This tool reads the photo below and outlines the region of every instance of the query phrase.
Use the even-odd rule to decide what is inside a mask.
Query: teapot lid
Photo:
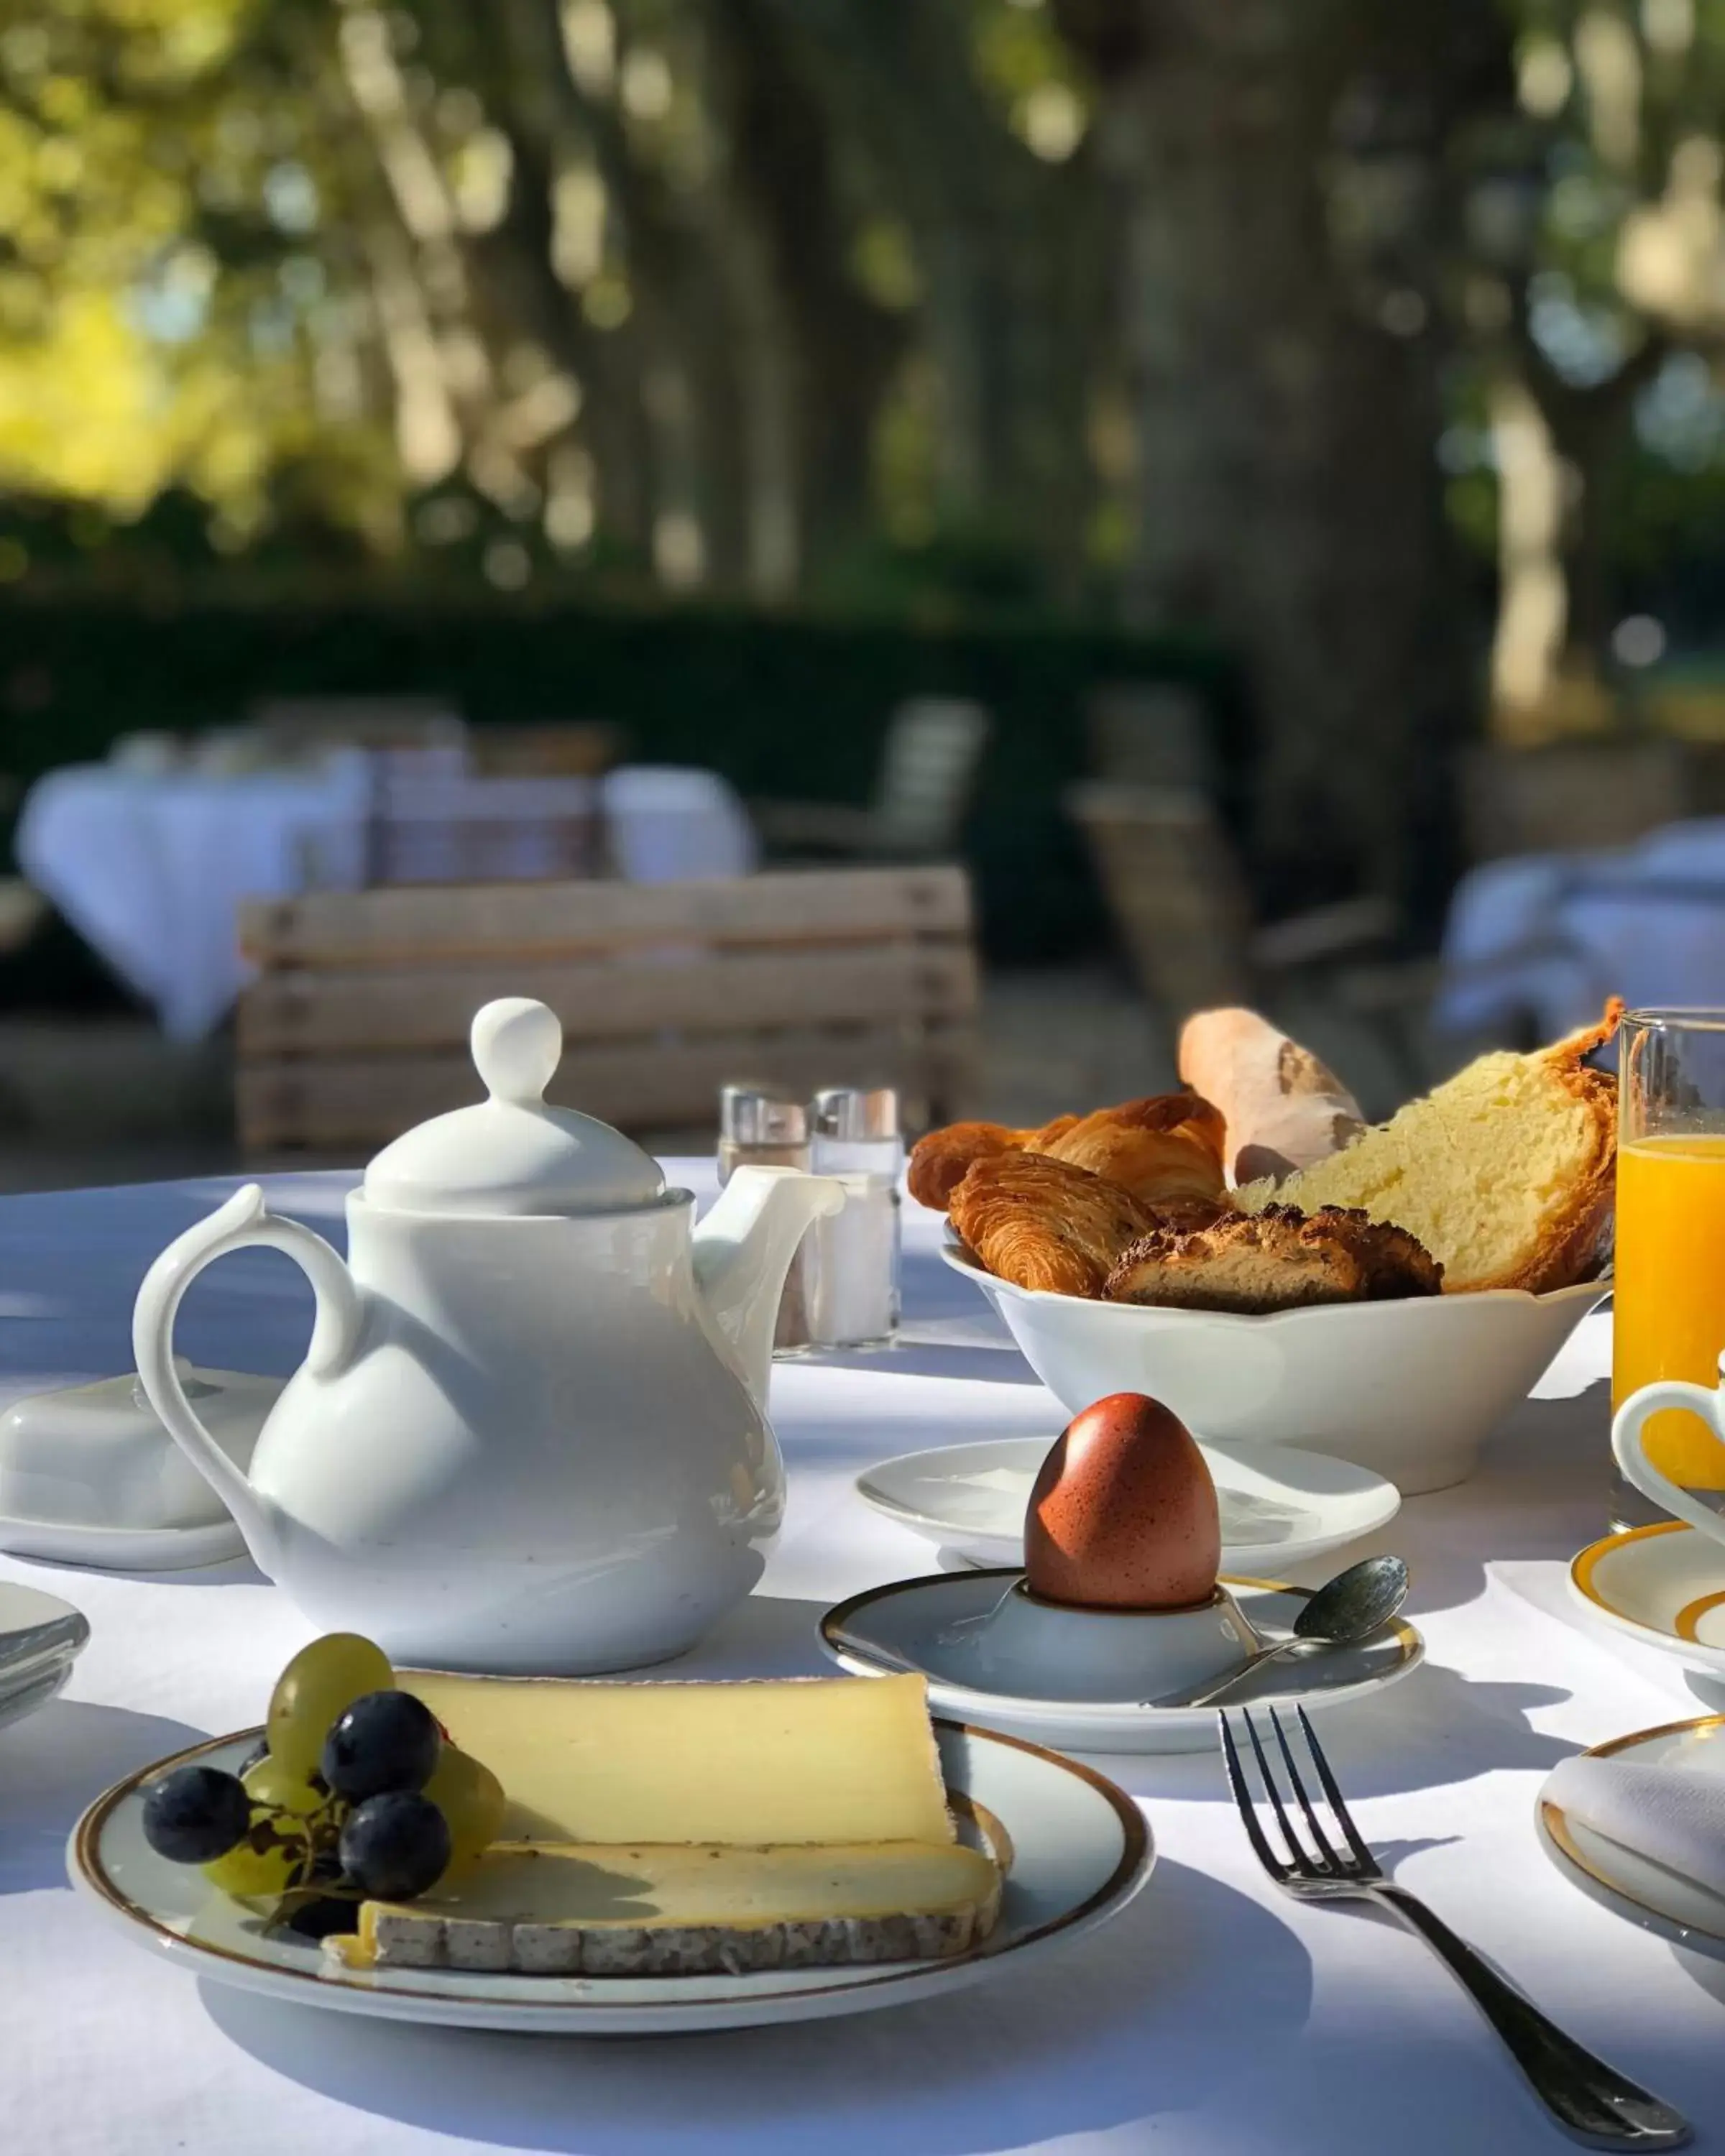
[[[374,1157],[364,1177],[364,1194],[370,1202],[395,1211],[492,1215],[552,1214],[620,1209],[655,1202],[664,1191],[664,1176],[653,1158],[622,1134],[593,1117],[546,1105],[542,1095],[560,1063],[563,1044],[562,1025],[552,1009],[531,998],[511,998],[490,1002],[475,1014],[470,1034],[473,1059],[490,1099],[439,1116],[408,1131]]]

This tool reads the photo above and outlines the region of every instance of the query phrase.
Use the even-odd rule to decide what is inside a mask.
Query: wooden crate
[[[713,1124],[720,1085],[757,1081],[802,1097],[823,1084],[897,1085],[911,1122],[952,1114],[969,1081],[978,993],[968,883],[962,870],[947,868],[775,873],[730,881],[648,886],[588,881],[317,893],[245,909],[242,940],[259,974],[239,1005],[238,1096],[241,1144],[248,1156],[372,1147],[425,1117],[476,1097],[466,1034],[475,1009],[496,995],[528,994],[551,1004],[564,1024],[567,1051],[550,1097],[629,1129]]]

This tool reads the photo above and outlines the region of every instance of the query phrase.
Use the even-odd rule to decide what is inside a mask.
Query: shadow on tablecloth
[[[1307,1950],[1271,1909],[1192,1869],[1163,1861],[1140,1899],[1078,1948],[964,1993],[828,2022],[685,2037],[579,2041],[464,2032],[346,2017],[200,1982],[204,2003],[218,2029],[270,2069],[340,2102],[459,2139],[590,2156],[666,2156],[698,2147],[705,2156],[971,2156],[1199,2107],[1216,2095],[1219,2030],[1250,2030],[1250,2042],[1228,2046],[1227,2079],[1234,2092],[1285,2078],[1311,2010],[1312,1974]]]
[[[4,1832],[0,1832],[0,1894],[64,1887],[67,1838],[85,1806],[110,1785],[139,1768],[203,1740],[208,1732],[172,1719],[106,1705],[61,1698],[3,1734]]]

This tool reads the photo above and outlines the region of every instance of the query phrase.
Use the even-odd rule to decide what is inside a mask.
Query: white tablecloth
[[[1494,1031],[1526,1023],[1542,1038],[1553,1038],[1596,1017],[1607,994],[1621,994],[1632,1007],[1725,1006],[1725,819],[1671,824],[1629,849],[1516,857],[1484,864],[1461,880],[1452,901],[1442,947],[1443,974],[1433,1015],[1440,1027],[1457,1033]]]
[[[355,829],[364,814],[367,781],[363,761],[349,756],[307,771],[224,775],[193,772],[154,774],[105,766],[69,767],[48,774],[29,791],[17,830],[16,851],[22,870],[120,976],[154,1006],[169,1037],[197,1040],[221,1022],[246,978],[237,941],[237,910],[244,899],[286,896],[304,886],[311,852],[334,831]]]
[[[121,977],[153,1004],[170,1038],[197,1040],[220,1024],[248,977],[237,943],[237,911],[243,901],[288,896],[312,880],[340,889],[358,880],[369,783],[364,758],[347,753],[315,770],[222,775],[187,770],[158,773],[107,766],[69,767],[47,775],[28,793],[15,842],[20,867]],[[747,875],[757,864],[755,837],[740,800],[716,773],[682,767],[630,767],[609,773],[600,784],[603,811],[619,872],[631,881],[659,882]],[[586,781],[473,781],[476,798],[454,809],[447,781],[418,808],[429,834],[416,849],[408,803],[403,847],[406,870],[430,880],[448,871],[431,829],[438,817],[480,818],[493,810],[525,824],[534,801],[555,817],[586,806]],[[547,871],[527,829],[516,833],[512,873],[533,876]]]
[[[414,2030],[259,2001],[157,1964],[71,1897],[61,1849],[78,1811],[107,1782],[198,1736],[255,1722],[275,1671],[311,1628],[244,1564],[157,1581],[80,1573],[0,1558],[0,1573],[59,1590],[87,1611],[95,1630],[64,1699],[0,1735],[0,1936],[8,2148],[48,2156],[450,2156],[493,2149],[603,2156],[973,2156],[1027,2148],[1176,2156],[1444,2156],[1568,2148],[1543,2122],[1466,1999],[1417,1940],[1360,1913],[1299,1908],[1276,1896],[1247,1852],[1214,1756],[1096,1762],[1145,1803],[1162,1854],[1150,1888],[1117,1922],[1040,1967],[950,1998],[845,2020],[687,2039],[588,2042]],[[1594,1319],[1492,1446],[1473,1483],[1409,1503],[1383,1540],[1409,1558],[1429,1663],[1393,1691],[1327,1718],[1325,1738],[1363,1830],[1396,1871],[1579,2036],[1686,2111],[1708,2146],[1725,2131],[1725,1968],[1681,1954],[1587,1901],[1557,1874],[1534,1840],[1533,1795],[1550,1764],[1583,1745],[1705,1709],[1676,1666],[1583,1628],[1565,1602],[1563,1563],[1604,1521],[1607,1320]],[[812,1627],[828,1603],[871,1583],[932,1568],[927,1547],[864,1509],[850,1481],[881,1455],[973,1435],[1054,1433],[1061,1418],[964,1284],[937,1263],[930,1217],[912,1214],[907,1279],[911,1342],[891,1355],[778,1366],[773,1410],[792,1468],[788,1524],[762,1589],[681,1668],[721,1676],[821,1671]],[[129,1368],[129,1303],[147,1259],[229,1187],[214,1182],[0,1199],[0,1347],[7,1394]],[[280,1259],[256,1252],[224,1261],[193,1291],[179,1342],[197,1361],[287,1372],[304,1344],[308,1296]],[[344,1178],[298,1178],[272,1186],[278,1204],[334,1232]]]

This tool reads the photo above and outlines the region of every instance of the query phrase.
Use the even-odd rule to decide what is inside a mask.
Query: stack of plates
[[[29,1587],[0,1582],[0,1727],[19,1719],[54,1698],[65,1686],[73,1662],[89,1637],[89,1623],[80,1612],[59,1599]]]

